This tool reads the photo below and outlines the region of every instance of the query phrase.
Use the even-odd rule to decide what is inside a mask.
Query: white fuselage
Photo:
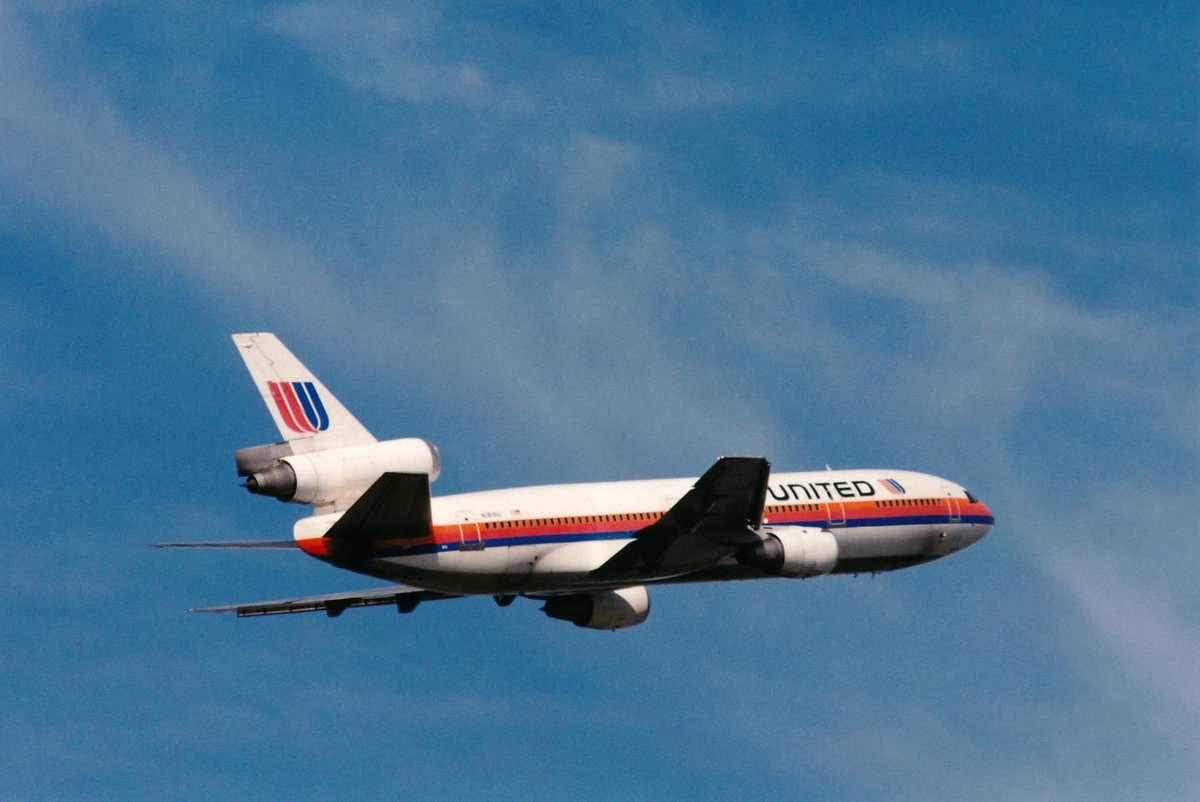
[[[660,519],[694,484],[693,478],[509,488],[432,498],[433,535],[425,538],[377,542],[368,560],[351,568],[362,573],[446,593],[503,595],[606,588],[632,584],[762,578],[770,575],[728,559],[700,573],[595,579],[590,574],[630,542],[638,531]],[[890,570],[936,559],[969,546],[987,534],[994,521],[991,511],[961,486],[933,475],[898,470],[852,470],[772,474],[768,484],[762,530],[768,532],[800,527],[830,532],[837,543],[837,561],[831,573],[854,573]],[[296,524],[295,537],[299,547],[324,560],[322,536],[342,514],[334,513],[305,518]]]

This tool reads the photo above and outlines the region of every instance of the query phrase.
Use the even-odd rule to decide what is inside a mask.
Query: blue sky
[[[1173,799],[1200,797],[1200,602],[1194,502],[1200,481],[1200,172],[1198,166],[1197,6],[1005,4],[980,8],[857,5],[486,7],[370,3],[152,4],[0,3],[0,365],[6,558],[0,565],[0,796],[28,798],[812,798]],[[446,467],[435,494],[520,484],[700,474],[721,453],[762,453],[782,470],[883,465],[938,473],[969,485],[997,511],[998,527],[977,547],[937,564],[877,577],[657,589],[649,622],[623,634],[588,632],[544,618],[529,601],[501,610],[485,599],[426,605],[404,620],[385,610],[251,620],[185,614],[186,607],[371,586],[297,554],[155,552],[159,539],[281,538],[302,511],[239,491],[230,452],[276,435],[228,338],[231,331],[276,331],[378,436],[425,436],[440,445]]]

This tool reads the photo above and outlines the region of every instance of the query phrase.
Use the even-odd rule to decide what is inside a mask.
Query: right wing
[[[399,585],[378,589],[309,596],[281,600],[200,608],[192,608],[189,612],[235,612],[240,617],[323,611],[330,617],[338,617],[346,608],[395,604],[401,613],[411,612],[421,601],[454,598],[454,594],[448,594]]]
[[[633,540],[592,573],[596,579],[614,579],[626,574],[632,577],[661,577],[681,574],[707,567],[736,552],[738,546],[757,542],[760,538],[755,532],[761,525],[771,464],[763,457],[723,457],[717,461],[675,505],[656,522],[639,531]]]

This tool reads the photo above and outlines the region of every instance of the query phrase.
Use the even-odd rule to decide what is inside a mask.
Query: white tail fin
[[[308,453],[332,448],[373,443],[377,440],[272,333],[243,333],[232,337],[264,401],[283,437],[292,447],[293,453]]]

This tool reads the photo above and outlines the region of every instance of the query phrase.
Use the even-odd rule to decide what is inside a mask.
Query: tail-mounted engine
[[[286,502],[343,506],[356,499],[385,472],[428,474],[431,483],[440,475],[441,465],[439,452],[433,444],[418,438],[406,438],[362,445],[331,449],[303,454],[292,454],[289,444],[264,445],[240,450],[235,454],[239,476],[247,477],[243,485],[252,493],[271,496]]]
[[[548,617],[569,621],[580,627],[604,630],[615,630],[635,626],[645,621],[649,613],[650,603],[648,592],[643,585],[616,590],[548,597],[542,610]]]

